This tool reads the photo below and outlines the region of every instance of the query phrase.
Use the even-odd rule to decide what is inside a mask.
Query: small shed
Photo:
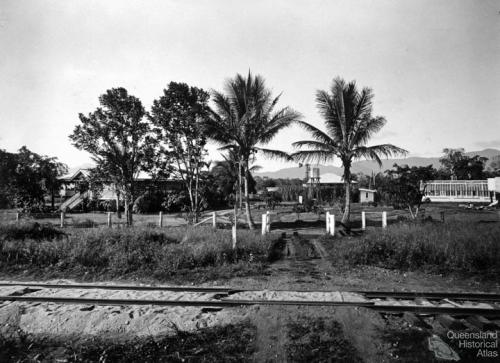
[[[373,189],[359,188],[359,192],[360,192],[359,196],[360,200],[360,203],[373,203],[375,200],[375,195],[377,191]]]

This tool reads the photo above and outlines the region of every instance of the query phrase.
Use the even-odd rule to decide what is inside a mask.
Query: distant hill
[[[391,168],[396,163],[400,165],[406,164],[410,166],[423,166],[432,165],[436,168],[440,168],[440,164],[439,160],[441,156],[436,157],[412,157],[397,159],[382,159],[382,167],[380,168],[376,162],[364,160],[352,163],[352,173],[358,173],[360,172],[368,175],[372,173],[372,170],[375,173],[382,172]],[[255,176],[274,178],[291,178],[299,178],[303,179],[305,176],[305,167],[293,167],[281,169],[276,171],[255,173]],[[500,150],[494,149],[484,149],[486,150],[468,152],[464,153],[469,156],[479,155],[486,158],[491,159],[496,156],[500,156]],[[343,168],[332,166],[319,165],[320,171],[321,174],[328,173],[334,173],[339,175],[343,175]]]

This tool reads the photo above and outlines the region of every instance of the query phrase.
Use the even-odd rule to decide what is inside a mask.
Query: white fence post
[[[212,215],[212,222],[213,228],[216,228],[217,227],[216,212],[213,212]]]
[[[326,223],[326,232],[328,233],[330,231],[329,226],[329,215],[330,217],[329,211],[326,211],[326,219],[325,217]]]
[[[65,212],[63,211],[61,212],[60,221],[60,227],[63,228],[64,226]]]
[[[329,233],[331,236],[335,236],[335,217],[332,213],[332,215],[329,215]]]
[[[161,229],[163,226],[163,214],[161,210],[159,213],[159,220],[158,224]]]
[[[266,233],[269,233],[270,232],[271,220],[271,216],[268,210],[266,213]]]
[[[361,214],[362,226],[362,230],[365,230],[366,228],[366,216],[364,211],[362,211]]]
[[[108,212],[107,219],[107,226],[110,227],[112,226],[112,212]]]
[[[19,223],[20,218],[20,214],[18,211],[16,214],[16,223]]]
[[[233,249],[236,249],[237,239],[237,228],[236,224],[232,226],[232,245]]]
[[[265,235],[267,230],[267,214],[262,214],[262,235]]]
[[[384,211],[382,213],[382,227],[385,228],[387,227],[387,213],[388,212]]]

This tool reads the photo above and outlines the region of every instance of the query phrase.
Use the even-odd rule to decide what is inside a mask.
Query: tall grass
[[[231,232],[227,230],[215,230],[209,227],[188,228],[184,227],[168,229],[138,227],[118,229],[98,228],[68,230],[66,239],[51,239],[37,240],[26,238],[15,240],[8,238],[0,238],[0,269],[9,270],[23,268],[47,268],[59,271],[77,270],[98,273],[104,273],[114,276],[130,274],[152,275],[166,277],[174,275],[182,270],[186,270],[243,263],[262,263],[271,258],[275,243],[272,237],[263,237],[251,231],[239,231],[237,249],[232,248]]]
[[[373,230],[358,238],[346,238],[339,240],[324,237],[325,246],[329,246],[330,253],[337,262],[342,262],[352,265],[374,265],[392,269],[410,270],[429,268],[443,272],[461,271],[470,272],[489,272],[500,271],[500,223],[469,223],[454,221],[445,223],[401,224],[389,226],[386,230]]]

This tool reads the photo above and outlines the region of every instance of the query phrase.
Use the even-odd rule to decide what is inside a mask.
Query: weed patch
[[[247,321],[242,323],[220,327],[203,329],[196,333],[188,333],[180,331],[176,336],[159,338],[137,339],[125,342],[118,343],[98,338],[93,338],[77,345],[42,339],[30,336],[14,339],[0,338],[0,361],[5,362],[61,361],[68,362],[213,362],[217,361],[232,362],[243,362],[250,361],[253,354],[256,328]]]
[[[478,223],[466,223],[455,221],[444,223],[428,223],[424,224],[404,223],[390,226],[385,230],[371,230],[361,237],[336,239],[326,236],[321,238],[336,263],[352,265],[373,265],[386,268],[405,270],[428,269],[443,273],[454,272],[480,273],[500,271],[500,245],[497,240],[500,233],[500,224],[484,226]]]
[[[68,230],[67,239],[39,240],[30,239],[10,240],[0,240],[0,269],[7,272],[41,269],[52,276],[83,275],[90,278],[100,275],[111,277],[135,276],[133,277],[152,276],[164,278],[186,275],[186,271],[196,271],[206,276],[218,271],[225,274],[250,272],[263,269],[263,264],[270,260],[275,250],[275,238],[268,236],[263,237],[251,231],[239,231],[237,249],[232,249],[231,232],[226,230],[215,230],[209,227],[160,229],[143,227],[116,229],[101,228]],[[218,268],[215,272],[208,270]]]

